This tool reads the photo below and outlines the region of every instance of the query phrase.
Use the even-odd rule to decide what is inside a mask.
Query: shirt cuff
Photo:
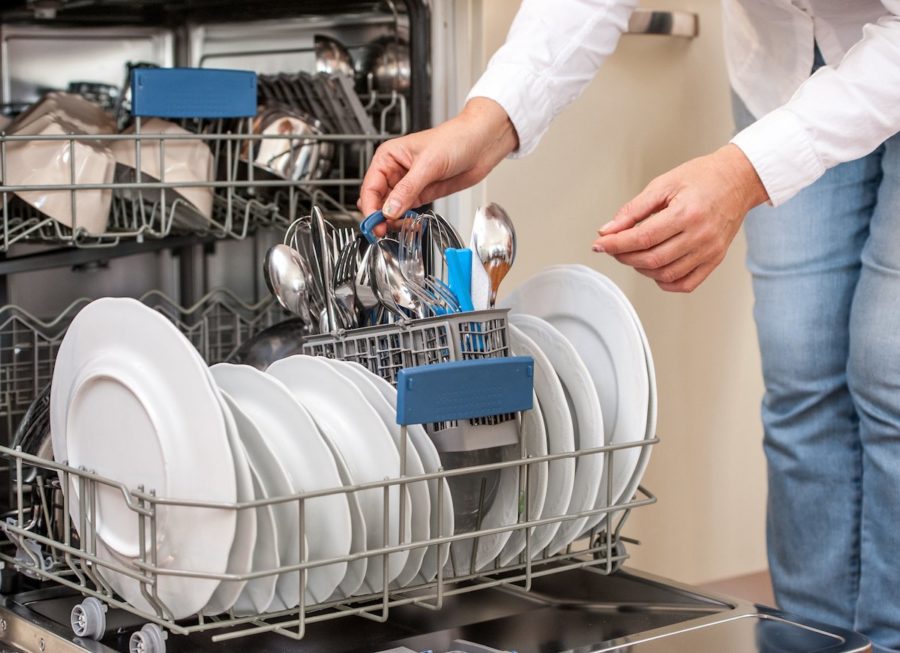
[[[739,147],[754,167],[768,194],[770,203],[774,206],[781,205],[824,174],[827,169],[816,152],[813,141],[799,118],[787,108],[780,108],[771,112],[737,134],[731,142]]]
[[[498,103],[508,115],[517,133],[519,145],[517,150],[510,154],[510,158],[520,158],[532,152],[549,126],[549,117],[553,112],[550,99],[544,89],[542,78],[527,67],[513,64],[498,63],[490,65],[468,94],[467,100],[476,97],[486,97]]]

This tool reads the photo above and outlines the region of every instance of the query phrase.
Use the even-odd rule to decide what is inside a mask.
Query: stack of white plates
[[[554,266],[532,277],[500,304],[510,309],[509,332],[512,354],[534,358],[535,409],[522,415],[521,425],[522,442],[526,456],[566,453],[611,445],[634,444],[607,455],[600,453],[529,465],[528,497],[522,496],[518,468],[504,468],[496,497],[479,524],[481,530],[515,525],[527,511],[529,521],[570,516],[631,501],[649,460],[650,447],[641,445],[655,436],[657,403],[654,366],[647,339],[636,312],[621,290],[605,276],[585,266]],[[455,542],[452,548],[450,574],[461,575],[521,561],[527,543],[524,528]],[[605,525],[607,514],[602,512],[586,517],[572,517],[535,528],[530,535],[532,558],[559,553],[575,540]]]
[[[636,444],[608,454],[610,459],[600,454],[553,461],[549,464],[547,500],[529,516],[532,520],[579,513],[626,502],[632,499],[649,460],[650,446],[639,446],[656,435],[657,399],[654,365],[646,335],[632,305],[618,287],[605,276],[583,265],[554,266],[532,277],[501,303],[510,310],[510,342],[513,353],[535,358],[535,392],[547,435],[550,454],[610,445]],[[604,525],[605,513],[536,528],[532,535],[532,556],[557,553],[580,536]],[[519,555],[526,544],[523,531],[511,537],[500,554],[500,562],[505,565]]]
[[[142,549],[138,513],[128,505],[126,488],[144,488],[161,498],[231,504],[380,481],[401,476],[436,472],[441,468],[438,453],[422,427],[410,428],[405,465],[400,464],[395,388],[359,365],[303,356],[281,360],[264,373],[248,366],[221,364],[208,368],[193,346],[163,315],[131,299],[101,299],[84,308],[73,321],[58,353],[51,395],[51,427],[55,459],[116,481],[123,486],[97,485],[94,509],[86,486],[72,477],[68,485],[72,519],[86,549],[108,563],[136,572]],[[301,602],[299,571],[271,574],[245,582],[166,575],[166,570],[241,575],[299,564],[304,552],[309,561],[331,559],[398,545],[402,513],[404,545],[454,533],[452,500],[446,482],[422,481],[390,489],[386,501],[382,489],[330,494],[305,501],[302,514],[298,500],[240,509],[204,508],[159,504],[153,533],[145,527],[144,550],[156,553],[158,598],[174,619],[232,611],[239,616],[291,608]],[[395,587],[431,581],[445,562],[436,547],[423,546],[390,555],[385,565],[381,556],[315,567],[309,569],[305,600],[308,604],[382,591],[385,581]],[[136,607],[154,612],[138,581],[126,574],[100,566],[99,573],[110,588]],[[437,502],[444,503],[439,524]]]
[[[143,488],[161,498],[229,505],[437,472],[442,466],[437,450],[422,427],[411,427],[403,462],[400,429],[396,424],[396,390],[387,382],[357,364],[303,356],[281,359],[264,372],[248,366],[221,364],[208,368],[190,342],[161,314],[131,299],[101,299],[84,308],[73,321],[58,353],[51,395],[51,427],[55,459],[114,480],[122,486],[98,485],[94,497],[88,486],[71,477],[68,483],[72,519],[86,549],[110,564],[136,572],[141,550],[156,552],[158,598],[174,619],[227,612],[244,615],[292,608],[300,603],[300,571],[266,574],[247,582],[168,575],[166,571],[184,570],[212,575],[248,575],[318,560],[328,560],[454,534],[453,498],[470,505],[472,497],[451,497],[447,481],[421,481],[400,486],[324,494],[300,504],[295,500],[236,509],[157,505],[154,530],[143,528],[126,488]],[[615,444],[636,443],[633,448],[529,464],[527,496],[523,494],[519,467],[503,469],[495,497],[478,521],[483,530],[515,525],[526,514],[532,520],[575,515],[631,499],[648,461],[650,447],[638,446],[655,433],[656,395],[653,365],[646,338],[632,306],[613,283],[587,267],[554,267],[532,278],[509,297],[511,353],[535,358],[534,409],[521,415],[522,449],[531,458]],[[447,564],[447,577],[520,561],[527,541],[521,528],[456,542],[449,548],[429,545],[310,568],[306,585],[306,605],[381,592],[387,582],[393,589],[428,582]],[[605,513],[540,526],[531,533],[532,556],[556,553],[590,530],[603,527]],[[102,581],[134,606],[155,612],[140,582],[129,575],[101,566]]]

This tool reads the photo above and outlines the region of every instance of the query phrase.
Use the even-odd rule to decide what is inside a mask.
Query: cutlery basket
[[[510,356],[507,316],[508,309],[494,309],[451,314],[429,318],[404,320],[391,324],[342,331],[308,337],[303,344],[303,353],[358,363],[395,385],[400,369],[455,361],[500,358]],[[440,451],[463,451],[516,444],[517,438],[514,414],[504,414],[460,421],[454,420],[432,423],[428,428],[434,442]]]

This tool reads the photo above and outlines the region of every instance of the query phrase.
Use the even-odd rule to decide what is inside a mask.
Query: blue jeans
[[[769,562],[779,607],[787,611],[858,631],[872,639],[878,652],[900,651],[900,137],[895,135],[866,157],[833,168],[811,186],[780,207],[761,206],[751,212],[745,222],[749,268],[753,277],[756,319],[766,391],[762,406],[769,485],[767,527]],[[754,120],[737,98],[733,109],[739,129]]]

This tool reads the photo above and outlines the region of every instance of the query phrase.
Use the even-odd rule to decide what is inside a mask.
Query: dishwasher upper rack
[[[91,472],[47,460],[2,446],[0,454],[14,472],[13,507],[0,526],[17,550],[0,549],[0,563],[36,579],[60,584],[89,597],[72,611],[77,636],[103,637],[106,605],[132,613],[143,628],[132,636],[152,640],[163,647],[148,650],[164,652],[166,631],[180,635],[213,631],[213,642],[271,632],[296,640],[304,639],[310,624],[353,616],[385,623],[392,608],[411,605],[430,610],[441,610],[445,598],[500,586],[529,590],[534,578],[580,568],[592,568],[604,574],[616,572],[628,558],[626,543],[640,544],[621,533],[631,510],[655,503],[657,498],[644,487],[610,505],[572,514],[527,519],[531,464],[603,455],[607,479],[613,479],[616,451],[651,448],[658,438],[417,475],[407,475],[402,467],[400,477],[377,482],[231,504],[159,498],[151,488],[133,488]],[[399,543],[374,550],[310,562],[303,534],[306,502],[319,498],[368,490],[384,492],[384,523],[389,523],[390,489],[418,482],[443,482],[459,475],[517,468],[523,496],[517,523],[462,533],[438,533],[430,539],[412,542],[404,531],[404,519],[398,519]],[[144,546],[132,564],[97,556],[96,497],[101,486],[120,494],[134,515],[139,533],[154,533],[160,509],[173,508],[195,510],[199,521],[207,510],[237,511],[284,503],[296,504],[301,524],[298,563],[241,574],[214,574],[196,570],[163,568],[155,545]],[[377,593],[306,605],[307,571],[312,568],[366,558],[387,568],[390,554],[427,546],[446,548],[459,540],[477,546],[478,538],[524,529],[526,549],[505,567],[497,563],[481,570],[455,568],[451,562],[440,568],[434,580],[415,582],[405,588],[386,587]],[[238,616],[228,613],[214,617],[199,615],[177,620],[159,598],[158,584],[161,577],[174,576],[223,581],[240,581],[298,571],[300,605],[275,612]],[[607,516],[599,525],[556,554],[532,550],[531,533],[532,528],[602,514]],[[141,610],[116,596],[103,576],[103,570],[122,574],[141,583],[143,596],[154,611]],[[68,493],[60,489],[78,484],[79,531],[72,528]],[[52,514],[62,515],[62,528],[51,532],[42,528]],[[444,502],[439,498],[437,505],[439,525]],[[410,446],[405,433],[399,447]]]
[[[0,442],[9,443],[20,420],[36,397],[51,382],[55,358],[67,328],[77,313],[92,300],[84,298],[73,302],[52,320],[43,320],[15,305],[0,307]],[[244,342],[263,329],[286,318],[285,313],[270,296],[254,304],[246,302],[227,289],[217,288],[207,293],[191,306],[184,306],[160,291],[150,291],[138,299],[167,316],[192,343],[209,364],[228,360]]]
[[[283,228],[315,203],[336,214],[355,214],[357,191],[378,143],[408,131],[407,100],[403,94],[394,92],[375,103],[375,93],[363,107],[382,130],[368,133],[311,133],[300,135],[254,134],[253,118],[234,120],[198,120],[181,123],[196,133],[180,134],[141,133],[141,117],[135,118],[135,133],[94,135],[74,134],[36,136],[0,134],[0,179],[7,180],[10,147],[54,147],[69,163],[65,183],[0,184],[0,252],[6,252],[17,243],[37,242],[87,247],[111,247],[128,240],[162,239],[177,233],[224,238],[244,239],[258,228]],[[78,182],[75,165],[80,148],[108,148],[123,142],[134,149],[134,161],[141,162],[152,156],[161,172],[159,180],[133,170],[134,180],[117,176],[113,181],[100,183]],[[288,152],[304,149],[329,153],[322,166],[297,179],[281,177],[248,161],[264,143],[282,144]],[[166,153],[187,142],[205,144],[211,152],[213,176],[209,180],[173,181],[165,179]],[[89,192],[106,195],[110,205],[108,225],[101,233],[92,233],[84,227],[85,217],[79,218],[78,194]],[[67,193],[69,227],[24,201],[17,193]],[[214,202],[208,219],[186,221],[179,216],[196,213],[196,209],[178,192],[184,189],[209,189]],[[400,131],[388,133],[383,129],[396,112]]]

